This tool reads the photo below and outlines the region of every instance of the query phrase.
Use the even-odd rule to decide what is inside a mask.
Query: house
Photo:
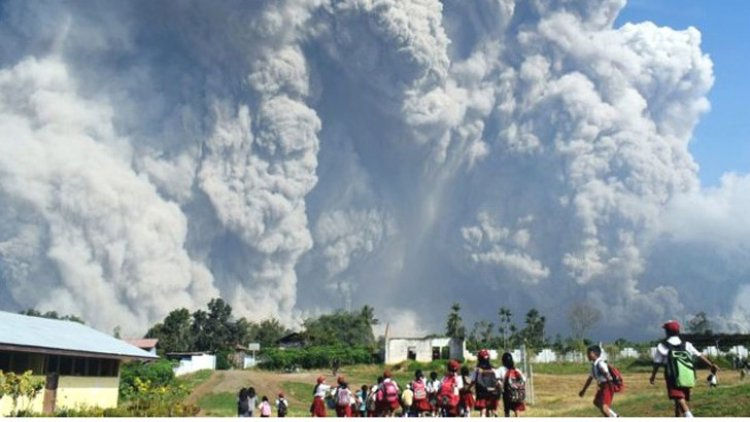
[[[429,362],[440,359],[455,359],[462,360],[465,356],[465,342],[463,339],[442,337],[428,337],[424,338],[387,338],[385,348],[385,364],[393,364],[409,360],[421,362]]]
[[[309,344],[309,340],[301,333],[291,333],[281,338],[276,342],[277,346],[281,349],[298,348],[305,347]]]
[[[34,376],[46,380],[45,389],[30,403],[20,402],[18,407],[29,407],[32,412],[53,413],[56,409],[87,407],[113,408],[117,406],[118,399],[120,364],[132,360],[156,360],[156,355],[146,352],[125,342],[80,323],[29,316],[0,311],[0,371],[20,374],[30,370]],[[11,399],[7,395],[0,400],[0,416],[7,415],[13,411]]]
[[[205,352],[175,352],[173,353],[167,353],[167,358],[180,361],[179,362],[178,366],[173,369],[176,376],[179,376],[205,369],[216,370],[216,356]]]
[[[256,352],[260,350],[260,345],[257,343],[250,343],[247,347],[236,345],[233,352],[229,357],[231,363],[234,368],[243,369],[254,367],[257,365]]]
[[[124,339],[124,341],[149,353],[156,355],[156,347],[158,343],[158,339],[151,339],[145,338],[147,339]]]

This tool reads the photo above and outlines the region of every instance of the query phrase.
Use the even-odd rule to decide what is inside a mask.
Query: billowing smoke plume
[[[0,14],[0,280],[0,305],[7,309],[33,307],[77,314],[102,329],[118,325],[145,328],[178,306],[197,308],[218,294],[251,320],[275,315],[290,324],[318,310],[372,304],[381,320],[414,332],[440,331],[450,303],[463,302],[466,319],[493,318],[501,305],[519,314],[534,306],[553,321],[551,331],[568,331],[564,318],[571,303],[585,300],[608,312],[598,335],[643,336],[643,324],[705,311],[726,328],[750,328],[747,231],[743,224],[750,184],[742,175],[728,175],[718,189],[702,190],[688,144],[697,119],[710,108],[705,97],[713,82],[712,63],[701,50],[698,30],[677,31],[648,23],[613,26],[625,0],[444,0],[289,0],[245,2],[4,2]]]

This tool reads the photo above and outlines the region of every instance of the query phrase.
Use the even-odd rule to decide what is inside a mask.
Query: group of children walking
[[[441,379],[433,370],[427,379],[420,369],[415,372],[413,380],[402,389],[387,369],[374,385],[351,389],[343,376],[339,376],[334,387],[326,384],[324,375],[319,377],[314,388],[310,414],[314,417],[326,417],[328,407],[339,417],[390,417],[394,416],[417,417],[468,417],[474,409],[483,417],[496,416],[501,402],[506,417],[525,410],[525,375],[515,367],[512,355],[508,352],[502,355],[502,367],[493,368],[488,350],[480,350],[477,355],[477,365],[473,370],[453,360],[449,361],[444,375]],[[653,357],[653,368],[649,381],[654,385],[657,372],[663,367],[668,398],[674,402],[674,415],[680,417],[693,417],[689,405],[691,389],[696,385],[694,358],[700,359],[710,370],[709,383],[715,387],[718,367],[692,345],[680,338],[680,324],[672,319],[662,325],[667,338],[659,343]],[[604,417],[620,417],[612,407],[615,395],[625,388],[620,371],[605,360],[600,346],[593,345],[587,348],[587,357],[591,364],[591,371],[578,395],[582,398],[593,383],[596,387],[594,403]],[[252,416],[257,403],[256,391],[251,387],[240,391],[238,401],[238,415]],[[275,406],[279,417],[287,416],[288,403],[280,392]],[[271,406],[265,395],[258,406],[261,417],[271,417]]]
[[[253,417],[257,405],[260,417],[271,417],[272,413],[272,406],[267,396],[263,396],[258,404],[258,398],[255,389],[252,387],[241,389],[238,394],[237,405],[237,412],[239,417]],[[277,417],[286,417],[289,404],[285,397],[283,392],[279,392],[278,397],[275,402],[275,407],[277,411]]]
[[[390,417],[398,415],[406,417],[436,416],[449,417],[469,416],[473,410],[479,411],[482,416],[495,416],[502,401],[504,414],[509,417],[512,412],[517,417],[519,411],[525,410],[525,376],[515,367],[511,353],[505,353],[502,357],[502,367],[493,368],[488,350],[481,350],[477,356],[478,360],[476,368],[472,370],[454,360],[448,362],[446,372],[441,379],[434,370],[427,379],[420,369],[415,372],[414,379],[402,389],[393,378],[391,372],[387,370],[378,378],[377,383],[371,386],[363,385],[355,391],[351,389],[344,377],[338,377],[336,387],[331,387],[325,383],[325,377],[319,377],[313,391],[313,401],[310,408],[311,415],[315,417],[326,417],[328,408],[335,409],[337,417]]]

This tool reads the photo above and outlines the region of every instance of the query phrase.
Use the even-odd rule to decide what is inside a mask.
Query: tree
[[[183,352],[192,351],[194,344],[193,332],[191,331],[192,319],[190,312],[185,308],[172,310],[162,322],[155,325],[146,333],[146,338],[155,338],[159,339],[158,348],[160,354],[175,352]]]
[[[70,321],[80,323],[85,325],[84,320],[77,316],[73,315],[60,315],[55,311],[49,311],[42,313],[38,311],[33,308],[29,308],[18,313],[24,315],[52,319]]]
[[[495,339],[493,335],[494,328],[494,324],[486,320],[482,320],[474,323],[472,331],[467,341],[467,345],[472,350],[477,350],[485,348],[493,348]]]
[[[353,347],[366,347],[371,348],[375,346],[375,338],[372,329],[373,321],[377,321],[374,317],[374,312],[371,307],[365,306],[358,312],[346,312],[340,310],[330,314],[304,320],[305,334],[312,344],[324,346],[333,345],[341,345]]]
[[[574,339],[582,340],[587,332],[601,319],[602,315],[601,311],[597,308],[585,302],[579,302],[572,305],[568,314],[568,318]]]
[[[279,339],[288,333],[288,329],[281,324],[276,318],[262,320],[259,324],[251,323],[250,326],[250,338],[255,342],[260,343],[262,348],[274,347]]]
[[[515,333],[516,327],[512,323],[512,315],[511,311],[507,308],[501,307],[498,313],[500,321],[498,328],[498,330],[502,338],[502,345],[504,350],[508,350],[508,343],[509,337]]]
[[[687,328],[690,333],[701,334],[712,334],[712,324],[708,318],[705,312],[701,311],[688,321]]]
[[[448,316],[446,324],[446,336],[450,337],[463,338],[465,337],[465,329],[460,313],[461,308],[459,303],[454,303],[451,307],[451,311]]]
[[[525,319],[525,327],[517,333],[518,339],[533,349],[539,349],[545,346],[546,341],[544,336],[545,330],[546,317],[540,314],[538,310],[532,309],[527,312]]]

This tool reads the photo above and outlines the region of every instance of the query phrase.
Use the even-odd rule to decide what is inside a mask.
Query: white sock
[[[613,417],[618,417],[618,414],[614,412],[614,410],[610,408],[609,411],[610,416]]]
[[[694,417],[692,413],[690,411],[686,411],[685,413],[685,417],[691,418]]]

